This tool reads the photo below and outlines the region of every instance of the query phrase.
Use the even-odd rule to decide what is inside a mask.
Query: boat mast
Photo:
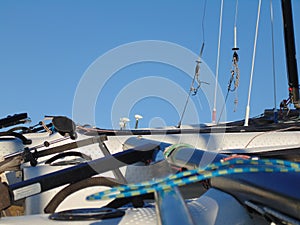
[[[293,103],[295,108],[300,108],[299,95],[299,86],[298,75],[296,57],[295,45],[294,30],[292,14],[292,11],[291,0],[283,0],[281,1],[282,5],[283,22],[284,28],[285,49],[286,55],[286,62],[288,79],[289,91],[289,95],[291,103]]]

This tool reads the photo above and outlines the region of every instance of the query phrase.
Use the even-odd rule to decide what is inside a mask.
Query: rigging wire
[[[234,51],[233,54],[232,63],[231,76],[229,81],[226,95],[224,103],[222,107],[220,115],[217,123],[219,123],[220,120],[222,115],[228,98],[229,92],[235,92],[235,98],[234,103],[235,107],[234,108],[234,113],[236,110],[238,101],[237,94],[237,89],[239,85],[240,74],[238,65],[239,57],[236,51],[240,49],[237,46],[237,25],[238,5],[238,0],[236,0],[235,12],[234,29],[234,47],[231,49]],[[231,87],[233,82],[234,82],[234,86],[233,88]]]
[[[258,7],[257,19],[256,24],[255,37],[254,42],[254,46],[252,59],[252,63],[250,77],[249,88],[248,95],[248,99],[246,109],[245,121],[244,126],[248,126],[249,121],[250,107],[250,100],[251,96],[252,82],[254,69],[254,65],[256,52],[256,47],[258,32],[259,22],[260,18],[261,0],[259,0]]]
[[[235,76],[234,87],[235,95],[234,106],[235,104],[234,112],[236,111],[238,102],[238,98],[237,89],[239,85],[240,73],[238,65],[239,57],[236,51],[240,49],[237,46],[237,24],[238,6],[238,0],[236,0],[235,14],[234,31],[234,47],[232,50],[234,51],[233,56],[233,66],[236,77]]]
[[[208,83],[201,81],[199,77],[200,73],[200,65],[203,52],[204,48],[205,39],[205,35],[204,30],[205,32],[204,26],[204,22],[206,11],[206,5],[207,1],[205,0],[203,9],[202,26],[202,44],[198,59],[196,61],[195,75],[194,75],[189,92],[185,103],[184,108],[177,126],[177,128],[180,128],[181,126],[182,121],[191,95],[196,95],[202,83],[204,83],[208,84]],[[194,87],[195,82],[197,82],[197,87]]]
[[[272,43],[272,68],[273,76],[274,94],[274,122],[277,123],[278,121],[277,103],[276,94],[276,80],[275,63],[275,58],[274,41],[274,24],[273,13],[273,9],[272,0],[270,0],[270,13],[271,25]]]
[[[216,72],[215,86],[214,93],[214,102],[212,116],[212,122],[215,123],[216,121],[216,102],[217,92],[218,78],[219,68],[220,50],[220,46],[222,30],[222,26],[223,8],[223,0],[221,0],[220,16],[219,29],[218,47],[217,59]]]

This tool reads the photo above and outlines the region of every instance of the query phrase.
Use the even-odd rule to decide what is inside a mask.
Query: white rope
[[[218,80],[219,66],[220,52],[220,48],[222,29],[222,24],[223,6],[223,0],[221,2],[220,14],[219,31],[218,48],[217,60],[216,71],[215,87],[214,94],[214,101],[212,117],[212,122],[215,123],[216,121],[216,104],[217,90]]]
[[[256,29],[255,34],[254,45],[252,61],[251,71],[250,78],[249,86],[248,97],[247,105],[246,110],[245,121],[244,126],[248,126],[250,110],[250,100],[251,96],[252,82],[254,69],[254,65],[256,52],[256,47],[258,32],[259,22],[260,18],[261,0],[259,0],[258,9],[257,19],[256,24]]]

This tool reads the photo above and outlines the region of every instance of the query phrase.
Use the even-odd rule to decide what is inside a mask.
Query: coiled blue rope
[[[108,190],[104,191],[88,196],[86,199],[90,201],[95,200],[105,200],[118,198],[131,197],[145,194],[152,193],[159,190],[167,190],[172,188],[176,186],[181,186],[189,184],[208,179],[214,177],[233,174],[244,173],[269,172],[300,172],[300,164],[288,161],[275,159],[261,159],[257,160],[249,159],[238,159],[234,158],[227,161],[222,161],[215,163],[210,164],[204,168],[199,168],[194,170],[190,170],[175,174],[162,179],[157,179],[150,181],[143,182],[135,184],[124,185],[112,188]]]

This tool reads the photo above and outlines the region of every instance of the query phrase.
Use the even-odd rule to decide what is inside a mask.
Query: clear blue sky
[[[20,1],[0,0],[0,54],[1,98],[0,117],[5,117],[10,114],[28,112],[34,125],[46,115],[65,115],[71,117],[76,90],[82,78],[95,60],[120,46],[138,41],[155,40],[173,43],[198,55],[203,39],[202,24],[204,1],[112,1],[82,0]],[[192,79],[178,68],[156,62],[140,62],[124,67],[112,74],[100,91],[93,109],[85,107],[82,112],[94,111],[96,126],[106,128],[117,127],[121,115],[130,117],[131,121],[130,126],[133,127],[134,114],[140,114],[144,116],[140,123],[142,127],[177,124],[186,98],[182,90],[188,92]],[[269,0],[264,0],[262,5],[253,83],[251,107],[251,117],[262,113],[264,108],[274,108],[273,91]],[[237,112],[233,112],[233,103],[234,95],[230,94],[227,104],[227,120],[241,119],[244,117],[248,91],[258,1],[239,0],[237,27],[238,26],[239,65],[241,77],[238,93],[239,102]],[[225,97],[231,67],[235,0],[225,0],[224,5],[219,76],[219,83]],[[208,0],[204,20],[205,46],[202,58],[214,74],[216,69],[220,6],[220,0]],[[280,0],[273,0],[275,22],[275,52],[277,84],[277,104],[288,95],[282,28]],[[191,99],[197,108],[198,118],[191,116],[185,117],[183,123],[211,122],[211,109],[206,102],[203,90]],[[137,101],[122,113],[122,108],[114,105],[126,89],[134,89]],[[296,43],[300,36],[300,13],[294,15]],[[152,94],[145,91],[152,87],[163,88],[168,97]],[[300,12],[300,1],[293,0],[294,12]],[[121,56],[104,65],[110,67],[119,60]],[[190,70],[194,70],[196,62],[192,61]],[[126,98],[118,100],[127,105]],[[82,123],[90,123],[90,121],[74,121]],[[218,105],[216,110],[220,111],[222,106]],[[173,100],[170,96],[175,96],[177,103]],[[99,73],[98,77],[107,76]],[[300,51],[298,43],[296,52]],[[207,85],[213,90],[213,85]],[[89,92],[88,87],[86,91],[88,97]],[[182,95],[177,98],[176,93]]]

